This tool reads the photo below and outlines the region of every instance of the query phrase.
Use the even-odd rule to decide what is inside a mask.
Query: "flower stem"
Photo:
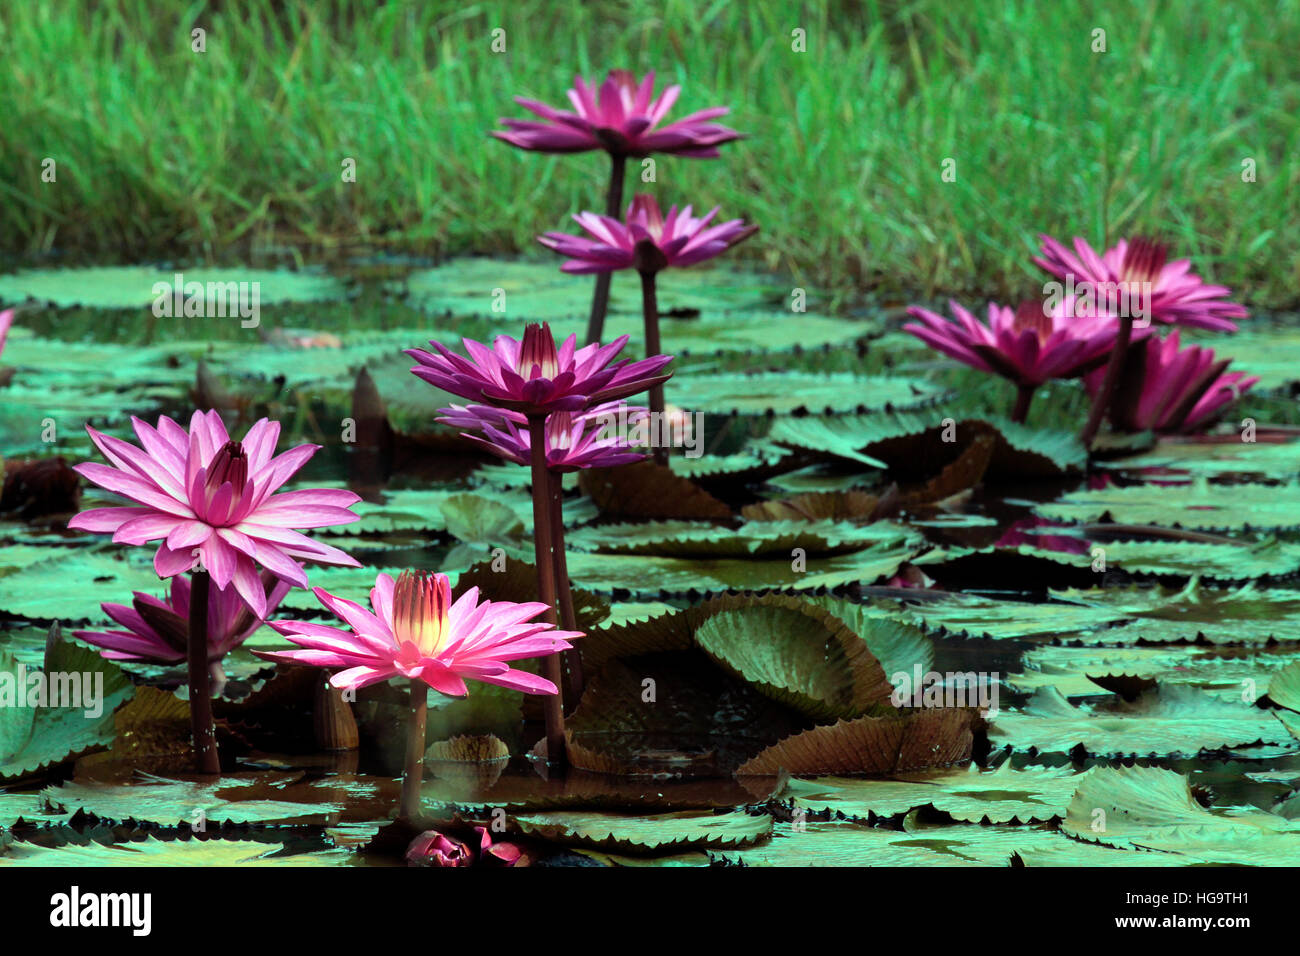
[[[658,318],[656,287],[656,272],[644,270],[641,274],[643,309],[647,358],[661,354],[661,349]],[[653,385],[649,393],[651,420],[650,434],[653,438],[665,428],[664,419],[664,396],[663,383]],[[661,465],[667,465],[668,459],[667,449],[662,440],[654,442],[654,460]]]
[[[1099,429],[1102,419],[1110,405],[1132,336],[1133,316],[1121,315],[1119,332],[1105,371],[1102,384],[1095,398],[1087,421],[1079,437],[1085,449],[1089,449]]]
[[[1011,420],[1016,423],[1024,423],[1034,394],[1038,386],[1033,385],[1022,385],[1017,386],[1017,398],[1011,414]]]
[[[545,415],[529,414],[528,419],[530,437],[531,469],[535,549],[540,601],[547,606],[541,620],[553,625],[557,624],[555,578],[550,514],[551,510],[551,496],[550,479],[545,456]],[[558,693],[544,697],[548,763],[562,764],[566,757],[564,728],[562,675],[559,654],[551,654],[540,658],[541,675],[556,686]]]
[[[423,773],[427,712],[427,686],[421,679],[413,678],[410,683],[410,711],[408,717],[406,752],[401,795],[400,818],[413,823],[419,815],[421,804],[420,795]]]
[[[563,526],[563,496],[562,475],[557,472],[550,472],[551,488],[551,508],[550,513],[555,577],[558,597],[560,621],[563,630],[577,631],[576,618],[571,588],[567,570],[567,560]],[[565,652],[564,658],[568,668],[568,689],[570,706],[576,706],[584,687],[584,678],[579,648],[575,646]]]
[[[607,311],[612,271],[597,273],[586,339],[587,344],[599,343],[603,332],[603,324]],[[606,197],[605,214],[611,218],[620,219],[626,167],[626,157],[611,153],[611,175]]]
[[[192,572],[187,644],[188,679],[192,737],[197,771],[206,774],[220,774],[219,756],[212,716],[208,656],[208,612],[210,585],[209,572],[196,570]]]

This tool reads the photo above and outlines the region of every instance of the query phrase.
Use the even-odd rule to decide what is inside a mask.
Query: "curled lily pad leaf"
[[[892,773],[967,763],[971,754],[975,714],[972,710],[943,708],[879,717],[868,716],[812,729],[787,738],[756,755],[737,770],[739,775],[774,775],[784,771],[796,774]]]
[[[1136,701],[1108,700],[1096,705],[1073,706],[1054,687],[1044,687],[1017,713],[1002,711],[990,722],[989,737],[995,747],[1007,746],[1019,751],[1064,753],[1079,747],[1095,755],[1195,755],[1201,751],[1261,744],[1283,744],[1291,742],[1279,723],[1262,710],[1241,701],[1228,701],[1190,687],[1172,686],[1142,694]]]
[[[1300,855],[1300,827],[1281,816],[1260,812],[1208,811],[1197,802],[1184,775],[1154,767],[1135,766],[1118,768],[1098,767],[1087,772],[1069,807],[1061,828],[1076,839],[1122,848],[1155,850],[1226,865],[1292,865]]]
[[[114,711],[133,696],[134,689],[118,666],[85,648],[61,640],[48,647],[43,670],[33,673],[17,664],[9,654],[0,652],[0,781],[27,776],[95,749],[107,747],[115,735]]]
[[[778,606],[767,604],[725,610],[708,618],[694,631],[695,644],[726,669],[779,702],[809,716],[821,719],[857,716],[873,704],[885,704],[893,690],[885,674],[862,640],[832,615],[812,605]]]
[[[513,821],[518,830],[528,836],[576,846],[632,853],[658,853],[697,848],[722,848],[748,846],[767,840],[772,832],[772,818],[764,814],[751,814],[740,811],[718,814],[694,810],[653,816],[638,816],[585,812],[562,812],[516,816]]]
[[[872,655],[878,660],[886,676],[893,680],[897,673],[912,674],[918,666],[922,672],[930,671],[934,657],[934,644],[920,629],[889,612],[827,595],[810,597],[803,599],[827,610],[842,621],[865,642]]]
[[[1276,703],[1292,711],[1300,712],[1300,662],[1293,662],[1279,672],[1273,675],[1270,681],[1268,689],[1268,696]]]
[[[982,770],[974,765],[968,768],[908,774],[885,780],[825,777],[795,782],[796,804],[814,812],[835,811],[851,819],[869,821],[875,817],[891,817],[928,805],[960,822],[1015,823],[1043,822],[1063,816],[1081,777],[1068,768],[1059,769],[1035,767],[1015,771],[1007,760],[996,770]]]

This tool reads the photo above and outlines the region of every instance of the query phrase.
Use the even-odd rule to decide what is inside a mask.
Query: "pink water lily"
[[[100,605],[109,617],[127,630],[100,631],[80,630],[74,632],[76,637],[101,649],[101,657],[112,660],[176,664],[186,660],[191,584],[188,576],[178,575],[171,579],[169,596],[165,600],[140,592],[133,592],[132,606],[108,603]],[[240,645],[265,622],[255,614],[233,588],[210,590],[207,633],[209,663],[216,666],[231,651]],[[260,582],[266,593],[267,614],[273,613],[292,586],[266,570],[260,573]]]
[[[8,333],[12,325],[15,314],[15,310],[11,308],[0,312],[0,354],[2,354],[6,343]]]
[[[954,301],[949,304],[956,319],[955,323],[923,308],[911,307],[906,311],[921,324],[906,324],[903,329],[945,354],[975,368],[1001,375],[1020,385],[1036,387],[1050,380],[1080,376],[1105,361],[1117,335],[1117,323],[1111,316],[1074,317],[1072,298],[1066,298],[1046,315],[1042,302],[1030,301],[1015,309],[989,303],[987,326]]]
[[[719,211],[717,207],[701,218],[694,217],[690,205],[679,211],[674,204],[665,217],[654,198],[644,194],[635,196],[629,207],[625,223],[591,212],[580,212],[572,217],[592,238],[550,231],[539,238],[541,244],[569,258],[561,267],[562,271],[579,274],[606,272],[634,268],[642,272],[656,272],[666,267],[685,267],[713,258],[757,232],[758,226],[748,226],[740,219],[709,225]]]
[[[263,418],[251,427],[242,441],[232,441],[216,411],[194,412],[188,432],[169,417],[159,417],[156,428],[135,417],[131,421],[142,448],[87,427],[88,434],[111,464],[85,463],[75,469],[89,481],[137,505],[93,509],[77,514],[68,528],[113,534],[113,541],[136,545],[160,539],[153,566],[160,577],[169,578],[201,566],[221,590],[231,585],[257,617],[267,614],[267,599],[256,565],[301,588],[309,584],[300,560],[357,567],[360,563],[339,549],[314,541],[296,530],[350,523],[360,518],[348,508],[360,497],[341,489],[308,489],[275,494],[321,446],[304,444],[275,457],[274,452],[281,425]]]
[[[468,338],[463,340],[469,358],[462,357],[436,342],[431,342],[438,355],[419,349],[404,350],[420,364],[410,370],[418,377],[435,386],[469,400],[532,415],[544,415],[556,411],[577,411],[640,392],[670,377],[659,373],[673,358],[658,354],[639,361],[623,360],[610,364],[628,340],[625,335],[606,345],[590,345],[576,349],[576,336],[570,336],[557,348],[548,324],[527,324],[522,340],[499,335],[491,348]]]
[[[473,829],[477,837],[478,847],[476,852],[465,842],[436,830],[427,830],[415,837],[409,845],[405,857],[409,866],[447,867],[464,867],[476,864],[509,867],[519,865],[524,852],[516,845],[506,841],[493,842],[486,827],[477,826]]]
[[[502,119],[508,131],[494,131],[492,135],[521,149],[554,153],[569,153],[603,149],[614,155],[641,157],[656,152],[699,158],[717,157],[717,146],[743,136],[736,131],[712,121],[730,112],[725,106],[697,111],[665,126],[660,126],[680,94],[681,86],[671,85],[656,97],[654,93],[655,73],[650,71],[640,82],[629,70],[613,70],[597,89],[578,76],[567,96],[575,110],[560,110],[535,100],[519,97],[515,101],[541,119],[537,120]]]
[[[1151,338],[1132,349],[1120,373],[1119,384],[1110,407],[1110,421],[1115,427],[1127,431],[1155,430],[1159,432],[1190,433],[1209,423],[1225,408],[1258,382],[1260,378],[1241,372],[1226,372],[1230,359],[1217,360],[1212,349],[1193,345],[1180,349],[1179,332],[1175,330],[1163,339]],[[1094,396],[1102,385],[1099,371],[1085,377],[1085,386]]]
[[[548,609],[545,603],[478,602],[478,588],[471,588],[453,603],[448,576],[438,573],[405,571],[395,581],[388,574],[379,573],[369,598],[374,612],[318,588],[312,589],[322,604],[351,627],[352,631],[308,622],[277,621],[270,624],[300,648],[281,652],[256,652],[270,660],[346,669],[334,674],[330,682],[337,688],[359,688],[400,676],[421,680],[440,693],[457,697],[467,695],[466,678],[534,694],[557,694],[555,683],[528,672],[511,668],[507,662],[553,654],[570,648],[569,641],[583,636],[580,632],[556,630],[552,624],[530,620]]]
[[[642,460],[647,456],[637,453],[609,424],[624,421],[632,426],[649,411],[641,407],[608,403],[580,412],[553,412],[546,419],[546,465],[550,470],[564,472],[587,468],[610,467]],[[466,437],[482,445],[500,458],[528,467],[531,461],[531,441],[525,416],[508,410],[478,405],[465,406],[453,405],[440,411],[438,421],[463,430]]]
[[[1190,259],[1168,262],[1166,246],[1144,239],[1122,240],[1099,256],[1083,238],[1075,238],[1073,251],[1046,234],[1039,236],[1042,243],[1041,255],[1033,259],[1044,270],[1062,280],[1072,279],[1075,284],[1086,282],[1095,287],[1112,284],[1134,293],[1141,293],[1142,284],[1150,284],[1150,318],[1156,321],[1223,331],[1235,331],[1237,327],[1231,319],[1247,317],[1248,311],[1240,305],[1226,300],[1231,291],[1226,287],[1206,284],[1200,276],[1190,271]]]

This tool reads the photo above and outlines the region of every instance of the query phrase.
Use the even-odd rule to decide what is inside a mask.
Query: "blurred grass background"
[[[734,254],[836,293],[1018,295],[1042,283],[1027,260],[1039,231],[1103,242],[1138,232],[1163,236],[1203,272],[1257,306],[1291,306],[1299,300],[1300,92],[1300,0],[1075,3],[854,0],[575,3],[569,0],[488,3],[247,0],[185,4],[145,0],[51,1],[0,6],[0,250],[18,260],[127,262],[163,256],[245,261],[292,247],[308,260],[375,250],[426,255],[534,251],[537,233],[567,226],[570,211],[599,207],[607,165],[602,154],[554,157],[521,152],[487,137],[501,116],[522,116],[513,94],[561,104],[574,76],[625,67],[685,85],[675,115],[721,103],[733,107],[728,123],[750,135],[711,162],[659,156],[654,191],[663,202],[691,202],[755,221],[764,231]],[[194,27],[206,30],[206,53],[190,51]],[[57,162],[57,183],[41,182],[42,160]],[[341,181],[343,158],[356,160],[356,183]],[[506,30],[506,53],[491,52],[495,28]],[[795,28],[806,31],[807,53],[791,50]],[[956,160],[956,182],[940,177],[947,158]],[[1093,53],[1096,29],[1105,29],[1106,53]],[[1255,162],[1256,182],[1243,182],[1243,160]]]

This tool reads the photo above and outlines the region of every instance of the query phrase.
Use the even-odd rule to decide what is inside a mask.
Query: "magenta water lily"
[[[75,468],[85,479],[136,504],[87,510],[73,517],[68,528],[113,534],[113,541],[137,545],[159,540],[153,567],[163,579],[192,571],[192,586],[188,599],[187,655],[192,730],[199,771],[216,774],[220,769],[211,712],[209,673],[210,605],[230,610],[232,605],[210,600],[211,582],[221,591],[230,588],[258,619],[267,614],[268,596],[258,565],[285,582],[305,587],[308,581],[300,560],[359,567],[355,559],[336,548],[313,541],[295,529],[347,524],[360,518],[348,508],[360,498],[351,492],[335,489],[313,489],[276,493],[320,447],[306,444],[275,456],[280,424],[263,418],[251,427],[242,441],[232,440],[217,412],[194,411],[188,432],[171,418],[159,417],[156,428],[134,417],[132,423],[141,447],[86,427],[93,442],[111,464],[85,463]]]
[[[549,604],[479,601],[479,589],[474,586],[453,602],[447,575],[406,570],[395,580],[380,572],[370,593],[371,611],[318,587],[313,590],[321,604],[350,626],[351,631],[310,622],[276,621],[271,625],[299,648],[291,651],[257,653],[270,660],[341,669],[329,679],[334,687],[353,690],[398,677],[409,678],[411,701],[401,807],[402,816],[409,820],[419,815],[428,687],[451,697],[467,696],[466,679],[558,699],[559,689],[554,681],[510,666],[511,662],[534,657],[553,660],[583,633],[556,629],[553,609]]]
[[[456,354],[436,341],[430,343],[438,354],[416,348],[405,350],[418,364],[410,371],[427,382],[470,401],[521,412],[526,416],[543,416],[555,411],[575,411],[635,394],[669,378],[660,372],[671,360],[671,356],[653,355],[638,361],[614,360],[628,340],[625,335],[604,346],[592,345],[576,348],[576,336],[570,336],[557,348],[548,324],[528,324],[521,340],[499,335],[491,348],[470,339],[463,340],[469,358]]]
[[[671,85],[655,96],[655,75],[652,70],[640,81],[630,70],[612,70],[598,87],[577,75],[567,95],[573,110],[558,109],[529,98],[515,97],[517,103],[537,116],[537,120],[502,119],[508,131],[494,131],[492,135],[521,149],[557,153],[566,153],[605,150],[616,156],[644,156],[657,152],[700,158],[717,157],[719,145],[739,138],[743,135],[714,121],[729,112],[728,107],[713,107],[697,111],[666,125],[661,125],[681,93],[680,85]]]
[[[646,457],[632,449],[626,437],[608,426],[613,419],[633,424],[649,413],[647,409],[615,403],[608,403],[580,412],[555,411],[546,417],[546,467],[553,472],[568,472],[587,468],[610,467],[642,460]],[[463,430],[465,437],[482,445],[494,454],[508,461],[528,467],[531,462],[531,440],[526,417],[513,411],[478,405],[464,406],[453,405],[441,411],[437,421]]]
[[[140,592],[133,592],[132,606],[110,603],[102,604],[103,611],[126,630],[99,631],[79,630],[74,632],[75,636],[101,649],[101,655],[108,660],[176,664],[186,661],[191,582],[187,576],[172,577],[168,598],[162,599]],[[219,693],[225,676],[220,662],[231,651],[239,646],[264,623],[263,618],[254,613],[233,587],[211,589],[207,619],[207,654],[214,693]],[[266,614],[273,614],[291,587],[289,583],[264,570],[259,575],[266,594]]]
[[[987,324],[982,323],[955,301],[949,303],[956,320],[949,320],[921,307],[910,307],[907,313],[919,321],[903,328],[939,351],[970,366],[1005,377],[1018,387],[1017,399],[1011,418],[1023,422],[1034,391],[1049,380],[1079,377],[1107,360],[1119,329],[1116,320],[1108,314],[1076,316],[1072,297],[1049,310],[1042,302],[1029,301],[1014,309],[989,303]]]
[[[538,242],[570,259],[561,266],[563,271],[580,274],[628,269],[653,273],[669,267],[686,267],[714,258],[757,232],[759,228],[736,219],[710,225],[719,211],[718,206],[702,217],[695,217],[690,204],[680,210],[674,204],[665,216],[655,199],[648,195],[637,195],[629,206],[625,222],[590,212],[579,212],[572,217],[588,233],[590,238],[555,232],[545,233]]]
[[[1199,430],[1211,422],[1228,406],[1260,380],[1241,372],[1227,372],[1231,359],[1216,360],[1214,350],[1200,346],[1180,347],[1179,332],[1175,330],[1163,339],[1153,337],[1132,348],[1122,369],[1109,412],[1110,424],[1123,431],[1153,430],[1170,433],[1191,433]],[[1098,370],[1084,379],[1089,392],[1095,396],[1101,389],[1104,374]]]
[[[449,581],[445,574],[406,571],[396,579],[380,572],[370,593],[372,611],[317,587],[312,590],[323,606],[349,625],[351,630],[294,620],[270,622],[272,626],[301,649],[258,654],[268,659],[331,668],[345,668],[331,677],[332,686],[353,690],[396,677],[416,678],[445,696],[467,696],[466,679],[493,684],[532,694],[556,694],[559,688],[545,678],[508,666],[511,661],[551,654],[567,649],[581,633],[557,630],[553,624],[531,620],[548,609],[545,604],[480,601],[478,588],[470,588],[453,603]]]
[[[232,585],[257,616],[266,614],[266,595],[256,570],[259,564],[295,586],[306,587],[308,581],[300,560],[357,567],[359,562],[337,548],[314,541],[296,530],[346,524],[360,519],[349,509],[360,497],[342,489],[313,489],[276,493],[321,446],[305,444],[275,456],[280,424],[263,418],[251,427],[242,441],[231,440],[218,413],[195,411],[188,432],[170,418],[160,416],[156,428],[137,418],[131,419],[142,448],[87,427],[90,438],[112,464],[83,463],[75,469],[90,482],[136,503],[130,506],[92,509],[78,514],[69,523],[69,528],[111,534],[115,542],[137,545],[160,540],[153,563],[160,577],[168,578],[202,566],[220,589]]]
[[[495,131],[493,135],[522,149],[558,153],[605,150],[610,158],[610,173],[604,208],[606,217],[617,217],[622,206],[627,159],[661,152],[696,158],[716,158],[719,145],[739,138],[743,135],[714,121],[728,112],[727,107],[714,107],[692,113],[668,125],[660,125],[678,98],[680,87],[674,84],[655,97],[653,71],[640,81],[628,70],[612,70],[598,89],[577,77],[568,97],[575,111],[559,110],[534,100],[517,97],[516,101],[540,118],[536,120],[503,120],[509,131]],[[588,344],[600,342],[608,304],[611,271],[597,270],[586,338]]]

